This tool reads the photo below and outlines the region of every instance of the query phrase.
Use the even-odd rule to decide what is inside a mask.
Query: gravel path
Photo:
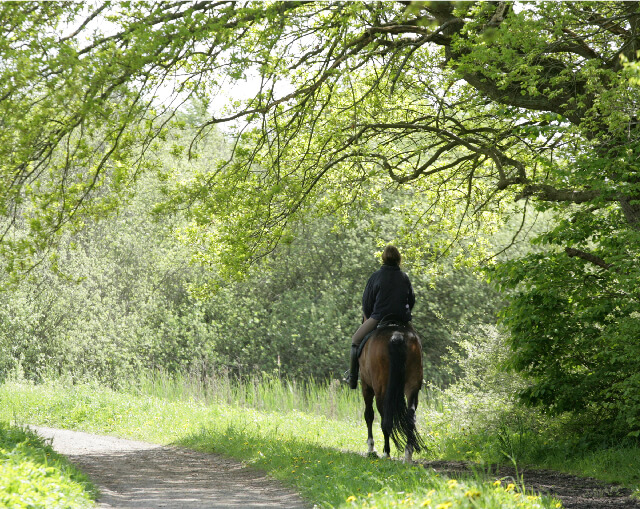
[[[239,463],[217,455],[200,453],[190,450],[79,432],[41,427],[29,426],[42,436],[53,440],[52,445],[56,451],[66,456],[89,476],[101,492],[97,507],[101,509],[113,508],[178,509],[289,508],[294,509],[310,507],[298,495],[287,490],[262,472],[246,467]]]

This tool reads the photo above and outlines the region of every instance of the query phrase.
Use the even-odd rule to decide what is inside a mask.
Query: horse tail
[[[407,417],[407,406],[404,393],[405,381],[405,368],[407,353],[406,336],[401,332],[395,331],[390,339],[388,348],[389,354],[389,374],[383,407],[384,413],[381,425],[383,431],[390,436],[397,448],[403,450],[408,440],[407,432],[410,428]]]

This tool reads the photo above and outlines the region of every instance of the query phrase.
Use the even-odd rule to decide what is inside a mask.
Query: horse
[[[418,396],[423,380],[422,349],[419,337],[410,325],[393,323],[389,326],[383,325],[372,332],[359,357],[360,377],[365,406],[364,416],[368,431],[368,454],[375,456],[374,441],[372,433],[372,425],[374,418],[373,400],[375,396],[376,405],[381,418],[381,426],[384,437],[383,455],[388,458],[390,454],[390,437],[398,449],[405,451],[404,462],[411,462],[413,453],[425,449],[426,445],[416,429],[416,411],[418,404]]]

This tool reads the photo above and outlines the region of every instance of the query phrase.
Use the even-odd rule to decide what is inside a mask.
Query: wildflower
[[[508,492],[514,491],[515,487],[515,484],[511,483],[507,485],[506,490]]]
[[[451,479],[447,482],[449,489],[451,489],[455,488],[458,484],[457,480],[453,479]]]
[[[501,485],[501,481],[500,480],[496,480],[493,484],[493,486],[497,486],[496,487]]]
[[[453,502],[449,501],[447,502],[436,505],[436,509],[449,509],[453,506]]]
[[[432,500],[430,498],[425,500],[424,500],[421,505],[421,507],[426,507],[430,505]]]
[[[350,496],[346,499],[346,502],[349,503],[356,501],[356,497],[352,495]]]
[[[475,489],[470,489],[465,492],[465,496],[469,498],[476,498],[480,496],[481,494],[481,492],[479,490]]]
[[[562,508],[562,504],[563,503],[559,502],[557,504],[556,502],[556,506],[555,504],[556,509],[558,509]]]

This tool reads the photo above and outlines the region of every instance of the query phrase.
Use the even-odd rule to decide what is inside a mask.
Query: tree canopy
[[[223,275],[236,275],[295,235],[295,225],[313,216],[344,215],[381,206],[385,188],[397,192],[398,240],[416,264],[427,264],[456,245],[465,258],[480,260],[486,253],[478,232],[494,230],[515,201],[525,214],[543,210],[555,213],[555,227],[538,238],[539,252],[495,267],[493,278],[518,292],[504,318],[512,333],[513,367],[531,375],[531,386],[523,396],[557,411],[593,408],[605,419],[623,420],[628,430],[640,430],[638,363],[638,259],[640,244],[640,149],[638,64],[640,11],[639,2],[215,2],[121,2],[86,6],[72,3],[1,3],[0,54],[0,167],[3,227],[0,236],[1,249],[11,274],[28,271],[66,228],[79,229],[87,217],[100,216],[119,206],[139,172],[154,169],[153,144],[166,137],[179,103],[195,95],[211,113],[189,145],[174,147],[196,157],[199,142],[211,127],[223,123],[234,143],[231,153],[188,179],[158,171],[167,182],[164,209],[189,208],[193,222],[186,237],[200,248],[200,260],[217,265]],[[218,94],[244,78],[257,86],[251,99],[222,104]]]

